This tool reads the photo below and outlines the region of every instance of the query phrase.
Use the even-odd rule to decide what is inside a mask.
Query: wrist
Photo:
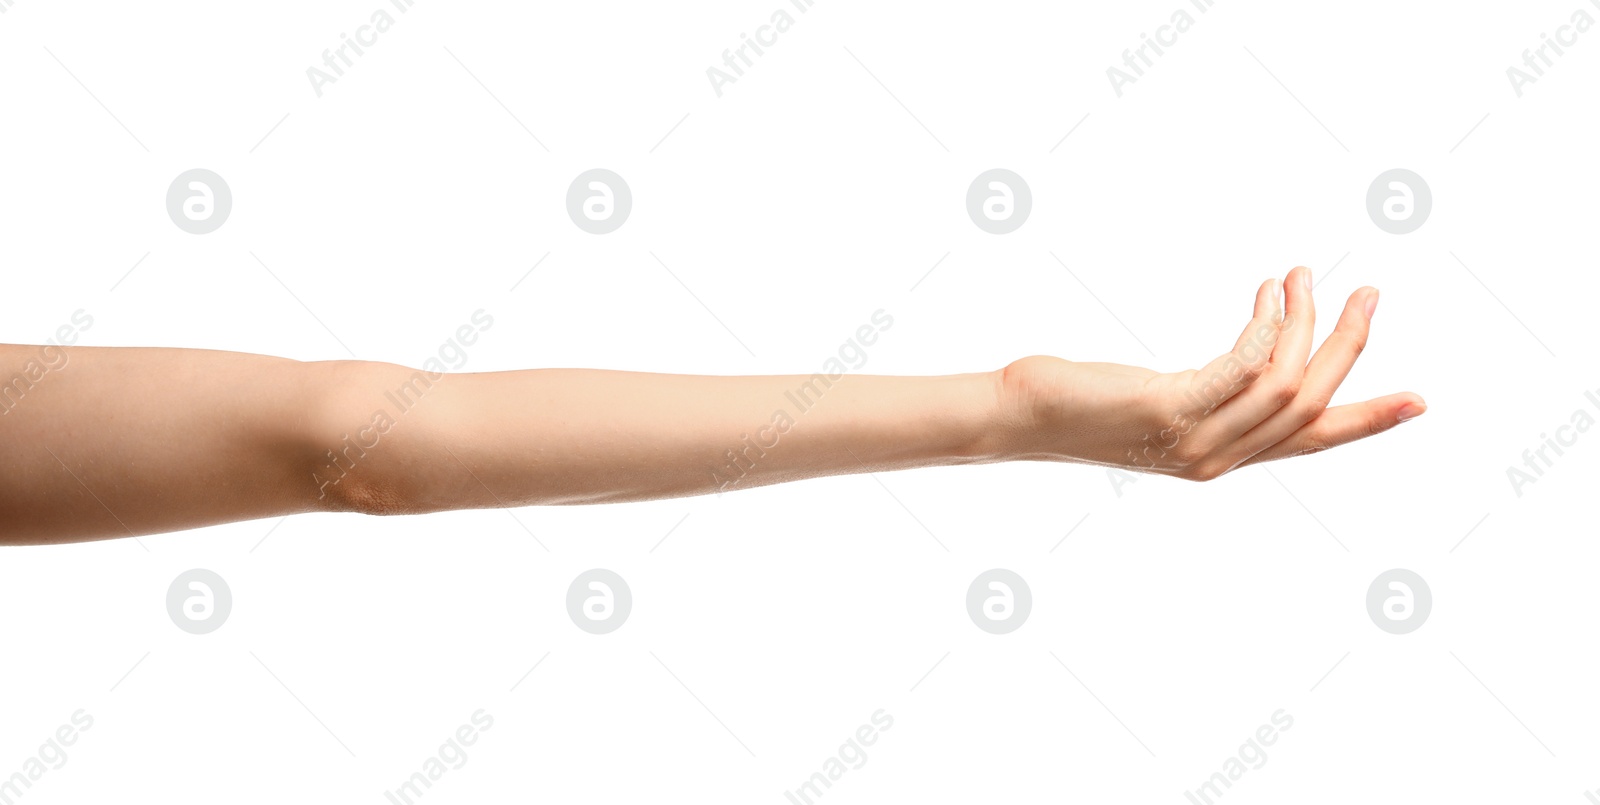
[[[1034,355],[1019,359],[994,372],[997,402],[994,431],[997,441],[995,448],[1000,456],[998,461],[1037,460],[1054,460],[1056,455],[1043,447],[1047,435],[1042,424],[1052,412],[1041,409],[1041,400],[1052,396],[1040,390],[1048,385],[1046,379],[1058,372],[1068,361],[1048,355]]]
[[[1034,440],[1030,438],[1033,418],[1029,411],[1026,395],[1010,365],[998,370],[971,375],[974,389],[972,393],[978,413],[976,417],[977,424],[963,457],[974,463],[990,463],[1016,460],[1023,457]]]

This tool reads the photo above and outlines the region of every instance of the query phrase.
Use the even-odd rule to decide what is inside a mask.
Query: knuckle
[[[1366,347],[1368,335],[1365,330],[1352,326],[1341,324],[1329,338],[1329,342],[1352,361],[1359,357]]]
[[[1331,404],[1331,396],[1326,391],[1318,390],[1306,390],[1297,396],[1294,405],[1297,413],[1303,421],[1308,422],[1321,414]]]
[[[1266,366],[1266,362],[1263,355],[1253,358],[1240,356],[1237,381],[1238,385],[1246,385],[1258,379],[1262,374]]]
[[[1334,445],[1321,436],[1308,436],[1301,445],[1301,449],[1296,451],[1296,455],[1308,455],[1325,451],[1329,449]]]
[[[1273,390],[1273,400],[1279,408],[1287,406],[1295,401],[1300,392],[1301,382],[1299,377],[1287,378],[1279,383]]]

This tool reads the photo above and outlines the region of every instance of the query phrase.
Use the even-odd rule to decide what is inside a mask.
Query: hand
[[[1047,356],[1034,356],[1015,361],[1002,371],[1003,394],[1022,423],[1025,442],[1016,457],[1107,465],[1201,481],[1214,479],[1240,466],[1320,451],[1382,432],[1427,410],[1425,402],[1414,393],[1397,393],[1364,402],[1327,407],[1367,342],[1370,320],[1379,298],[1377,289],[1366,286],[1352,293],[1333,333],[1311,354],[1315,316],[1310,269],[1297,267],[1283,281],[1269,280],[1258,289],[1253,317],[1232,349],[1200,369],[1164,374],[1137,367],[1105,363],[1079,363]]]

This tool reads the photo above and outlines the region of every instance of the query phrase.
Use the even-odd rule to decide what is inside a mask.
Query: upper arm
[[[327,416],[329,391],[344,362],[308,363],[267,356],[210,350],[0,345],[0,498],[0,543],[16,544],[72,541],[147,534],[312,510],[341,508],[342,502],[321,496],[312,475]]]

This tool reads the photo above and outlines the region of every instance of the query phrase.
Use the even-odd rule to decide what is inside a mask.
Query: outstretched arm
[[[1365,343],[1376,290],[1365,287],[1352,295],[1333,334],[1311,355],[1313,311],[1308,270],[1296,268],[1284,282],[1268,281],[1257,292],[1254,316],[1233,349],[1200,369],[1168,374],[1127,366],[1030,357],[993,372],[930,377],[847,375],[713,377],[575,369],[439,374],[383,363],[352,361],[306,362],[248,354],[188,349],[0,346],[0,491],[0,543],[26,544],[140,535],[310,510],[399,514],[482,507],[612,502],[710,493],[834,474],[1009,460],[1044,460],[1102,464],[1205,481],[1245,464],[1317,451],[1382,431],[1424,410],[1416,394],[1398,394],[1352,405],[1325,408]]]

